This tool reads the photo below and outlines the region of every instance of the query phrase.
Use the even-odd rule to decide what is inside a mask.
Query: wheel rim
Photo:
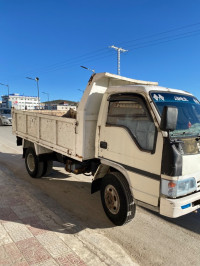
[[[110,185],[107,185],[105,189],[104,198],[105,198],[105,202],[106,206],[111,213],[113,214],[117,214],[119,212],[120,206],[120,201],[118,193],[114,186]]]
[[[27,157],[27,165],[30,171],[33,172],[35,169],[35,161],[34,157],[30,152]]]

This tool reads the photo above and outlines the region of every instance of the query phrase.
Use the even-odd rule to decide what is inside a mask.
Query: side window
[[[114,96],[109,99],[109,107],[107,121],[107,126],[113,126],[122,127],[126,129],[134,139],[139,147],[144,150],[152,151],[154,148],[156,132],[156,129],[153,121],[142,98],[138,96],[124,96],[120,95],[118,96]]]

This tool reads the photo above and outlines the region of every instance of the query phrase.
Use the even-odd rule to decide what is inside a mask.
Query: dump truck
[[[100,191],[101,199],[104,210],[109,219],[116,225],[122,225],[130,221],[135,217],[136,205],[155,211],[164,216],[174,218],[196,211],[200,208],[200,102],[192,94],[185,91],[158,86],[158,82],[151,82],[132,79],[108,73],[98,73],[92,75],[89,81],[76,111],[65,114],[59,111],[32,111],[12,110],[13,132],[17,137],[17,145],[22,145],[26,168],[29,175],[34,178],[39,178],[46,175],[51,171],[54,161],[62,162],[65,166],[66,171],[76,174],[92,175],[91,193]]]

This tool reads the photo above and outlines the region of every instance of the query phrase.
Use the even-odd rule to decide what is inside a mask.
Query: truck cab
[[[113,169],[117,169],[126,180],[129,186],[134,199],[134,203],[139,205],[159,212],[161,214],[173,218],[181,216],[197,209],[200,207],[200,104],[198,100],[189,93],[157,86],[147,85],[129,85],[125,86],[110,86],[103,97],[100,114],[97,125],[96,144],[96,157],[100,158],[103,165],[107,165]],[[107,191],[107,196],[113,199],[117,198],[116,193]],[[109,211],[113,211],[111,207]]]

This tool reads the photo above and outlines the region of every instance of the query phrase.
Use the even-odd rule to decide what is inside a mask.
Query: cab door
[[[144,98],[138,94],[116,94],[109,96],[103,116],[104,118],[99,134],[99,140],[98,157],[106,159],[119,164],[125,168],[128,173],[134,198],[140,201],[154,206],[158,206],[160,193],[160,181],[161,165],[163,141],[162,134],[158,132]]]

